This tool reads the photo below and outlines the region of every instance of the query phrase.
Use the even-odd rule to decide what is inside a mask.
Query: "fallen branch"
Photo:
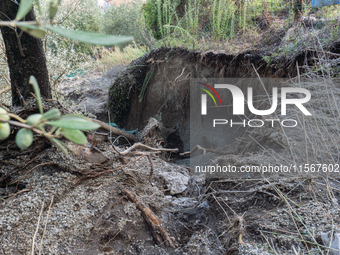
[[[99,124],[100,124],[101,128],[102,128],[108,131],[113,133],[114,134],[119,136],[123,136],[127,138],[129,140],[133,142],[136,140],[136,137],[133,135],[119,129],[111,126],[101,121],[95,119],[91,119],[90,117],[90,121],[91,120]]]
[[[127,190],[123,191],[130,201],[135,203],[138,209],[141,211],[144,218],[147,222],[151,228],[151,232],[158,246],[164,243],[167,247],[168,246],[175,248],[175,247],[170,238],[167,232],[160,222],[156,215],[152,212],[150,208],[145,205],[139,200],[135,194]],[[163,239],[164,241],[161,240]]]
[[[236,154],[236,150],[234,151],[219,151],[217,150],[204,148],[199,145],[196,145],[192,150],[187,152],[181,153],[180,152],[180,156],[185,156],[189,155],[193,153],[197,150],[199,150],[203,151],[203,155],[204,154],[208,152],[214,153],[216,154],[225,155]]]
[[[178,152],[178,151],[177,147],[176,149],[156,148],[155,148],[145,145],[141,143],[135,143],[134,145],[125,150],[126,151],[120,152],[117,148],[117,147],[112,144],[113,147],[115,151],[119,154],[123,156],[128,154],[129,153],[133,150],[137,148],[143,148],[147,149],[151,151],[158,152],[158,153],[163,151],[168,152]]]

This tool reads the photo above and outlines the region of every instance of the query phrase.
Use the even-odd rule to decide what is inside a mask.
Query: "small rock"
[[[204,201],[197,206],[198,209],[207,209],[205,210],[209,209],[210,206],[209,205],[208,201],[204,200],[206,201]]]
[[[160,173],[160,175],[164,180],[166,183],[168,189],[170,189],[170,194],[172,195],[181,193],[187,189],[187,186],[189,181],[189,177],[177,172],[162,172],[164,173]]]
[[[325,246],[338,250],[340,250],[340,234],[338,233],[334,233],[332,238],[330,238],[330,232],[324,233],[325,232],[321,232],[321,238]],[[340,255],[340,251],[338,251],[330,250],[329,254],[332,255]]]

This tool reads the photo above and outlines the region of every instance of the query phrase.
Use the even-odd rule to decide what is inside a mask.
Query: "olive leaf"
[[[23,19],[26,15],[31,9],[33,5],[34,0],[21,0],[20,3],[18,12],[15,19],[19,21],[19,20]]]
[[[40,91],[36,78],[32,75],[31,74],[29,81],[30,84],[32,84],[35,94],[36,98],[37,98],[37,102],[39,110],[40,113],[43,114],[43,110],[42,107]]]
[[[46,31],[38,26],[30,24],[28,24],[24,22],[17,22],[16,25],[18,27],[25,32],[36,38],[40,39],[45,36],[46,32]]]
[[[97,123],[93,122],[90,120],[84,117],[76,115],[66,115],[64,116],[58,120],[55,121],[45,122],[49,125],[63,128],[72,129],[76,129],[85,131],[98,129],[101,126]]]
[[[71,129],[63,128],[60,132],[63,136],[72,142],[83,145],[87,143],[88,142],[86,137],[84,133],[82,131],[75,129]]]
[[[54,108],[52,109],[51,109],[43,114],[42,116],[44,120],[59,119],[61,116],[61,114],[59,110],[60,109]]]
[[[124,36],[106,35],[95,33],[79,31],[62,28],[48,25],[45,28],[62,36],[81,42],[95,45],[106,46],[111,46],[127,42],[132,40],[133,38],[134,37],[128,36]]]

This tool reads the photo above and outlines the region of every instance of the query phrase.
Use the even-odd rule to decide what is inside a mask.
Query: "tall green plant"
[[[161,37],[164,37],[163,28],[163,12],[162,8],[163,0],[157,0],[156,5],[157,3],[157,16],[158,28],[160,32]]]
[[[235,37],[236,32],[241,31],[245,31],[254,21],[254,15],[263,13],[265,0],[241,0],[237,1],[233,0],[148,0],[143,10],[147,26],[152,32],[154,37],[159,40],[158,45],[184,46],[191,47],[204,38],[213,38],[218,41]],[[284,8],[285,1],[281,0],[272,0],[276,2],[274,5],[272,1],[268,11],[275,11]]]
[[[228,37],[232,37],[234,36],[234,32],[236,29],[235,17],[235,13],[237,9],[237,7],[234,1],[228,0],[214,0],[213,2],[212,15],[211,24],[212,22],[212,33],[216,40],[225,39]]]
[[[146,27],[151,30],[152,34],[155,38],[159,40],[170,35],[172,32],[171,25],[178,25],[179,21],[178,14],[176,10],[179,5],[181,4],[182,0],[147,0],[147,1],[143,8],[143,12],[145,19]]]
[[[185,19],[185,29],[192,35],[198,34],[197,33],[199,28],[199,24],[200,6],[200,0],[189,0],[187,5],[185,7],[186,12]]]

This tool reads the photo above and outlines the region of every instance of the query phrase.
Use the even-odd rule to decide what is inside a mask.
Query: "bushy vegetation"
[[[60,36],[54,33],[48,32],[43,40],[49,74],[53,92],[55,96],[59,96],[55,92],[55,86],[69,75],[79,70],[89,70],[93,61],[92,56],[101,48],[99,47],[79,42]],[[77,0],[75,1],[63,1],[59,8],[58,15],[55,17],[54,24],[69,29],[90,32],[102,32],[102,19],[100,13],[101,11],[97,5],[97,0]],[[48,20],[49,1],[41,1],[40,6],[41,12],[36,11],[37,20],[43,23],[46,20]]]
[[[49,32],[43,40],[52,85],[55,85],[69,75],[78,71],[89,70],[94,67],[102,71],[106,71],[112,66],[118,64],[126,65],[133,59],[139,57],[150,49],[162,46],[180,46],[192,49],[221,49],[236,52],[251,39],[253,44],[258,43],[262,38],[261,34],[264,29],[278,30],[277,24],[273,20],[279,16],[284,16],[284,25],[279,28],[287,31],[294,23],[294,12],[296,8],[295,0],[286,1],[282,0],[242,0],[238,1],[230,0],[147,0],[143,4],[142,0],[127,1],[118,5],[113,5],[102,10],[97,4],[97,0],[76,0],[74,1],[62,1],[59,9],[59,13],[54,20],[54,24],[62,27],[90,32],[98,32],[113,35],[130,35],[134,37],[133,45],[124,44],[117,48],[107,48],[92,46],[65,38]],[[284,39],[271,57],[266,56],[268,63],[275,58],[289,54],[294,54],[310,42],[303,36],[293,35]],[[311,1],[304,1],[298,11],[306,14],[317,11],[317,18],[335,19],[339,14],[339,6],[324,7],[317,10],[311,8]],[[320,27],[314,27],[311,31],[318,36],[320,45],[327,45],[339,36],[338,25]],[[3,87],[8,85],[9,78],[3,44],[0,38],[0,82]],[[41,12],[36,11],[37,19],[43,23],[48,19],[49,1],[41,1]],[[263,41],[272,34],[267,33]],[[307,29],[297,29],[299,33]]]
[[[63,1],[59,8],[58,14],[54,20],[54,24],[65,28],[82,31],[91,32],[95,32],[100,33],[102,30],[102,20],[101,11],[97,4],[97,0],[78,0],[74,1]],[[82,54],[89,55],[93,54],[93,49],[94,47],[88,44],[78,42],[59,36],[53,35],[45,38],[46,47],[52,48],[56,54],[58,50],[69,49],[74,49],[78,53]],[[49,7],[49,1],[42,1],[40,5],[41,5],[41,12],[36,12],[37,20],[43,21],[48,19]]]
[[[144,18],[141,12],[142,2],[141,0],[136,0],[134,1],[126,2],[117,6],[118,5],[112,5],[106,10],[105,10],[103,22],[103,31],[105,34],[120,35],[126,35],[133,36],[135,44],[145,44],[150,46],[150,42],[151,38],[145,26]],[[127,44],[121,45],[122,47],[127,46]]]
[[[224,40],[233,39],[237,33],[244,33],[246,28],[250,29],[254,26],[258,25],[256,19],[259,14],[269,13],[273,11],[281,10],[289,5],[286,1],[272,0],[268,6],[267,1],[244,1],[222,0],[215,0],[211,1],[205,0],[148,0],[143,8],[143,13],[145,18],[146,26],[151,30],[154,37],[163,43],[172,45],[178,43],[178,37],[186,43],[190,42],[189,45],[196,45],[200,39],[204,38],[217,41]]]

